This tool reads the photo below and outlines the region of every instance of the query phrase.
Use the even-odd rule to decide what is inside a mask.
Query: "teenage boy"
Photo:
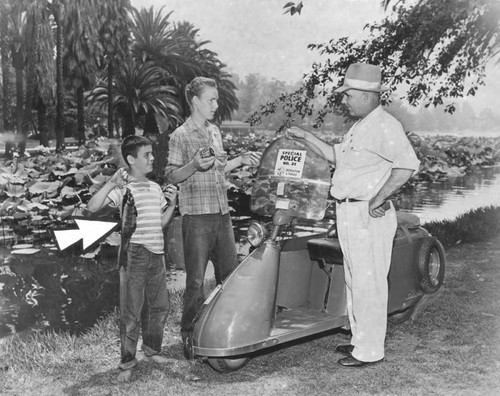
[[[164,259],[164,244],[163,229],[173,217],[177,192],[175,186],[169,186],[164,193],[158,184],[149,180],[147,176],[153,169],[152,144],[147,138],[133,135],[124,139],[121,146],[122,155],[129,170],[119,169],[110,179],[90,200],[87,209],[93,213],[107,206],[121,208],[122,223],[135,223],[124,225],[133,230],[126,245],[125,263],[120,263],[120,303],[121,321],[120,330],[121,352],[120,373],[117,380],[123,381],[130,379],[133,367],[137,366],[136,352],[139,335],[142,326],[142,349],[147,358],[159,363],[166,363],[170,360],[161,355],[161,350],[164,326],[169,308],[169,300],[166,271]],[[131,218],[126,212],[125,206],[131,204],[134,214]],[[122,234],[122,246],[125,241]]]

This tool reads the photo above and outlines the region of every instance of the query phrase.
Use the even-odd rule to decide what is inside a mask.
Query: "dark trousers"
[[[204,291],[204,281],[207,264],[209,259],[213,262],[216,281],[219,285],[236,267],[238,262],[233,229],[229,213],[224,215],[220,214],[188,215],[184,215],[182,224],[185,266],[186,270],[186,289],[184,295],[184,304],[181,325],[181,333],[186,336],[192,329],[192,321],[205,300]]]
[[[131,368],[137,364],[135,357],[140,332],[142,327],[142,349],[147,356],[151,356],[161,352],[164,327],[169,308],[169,296],[167,288],[167,279],[164,259],[164,255],[154,254],[141,245],[130,243],[127,253],[127,268],[120,268],[120,305],[121,321],[120,325],[121,357],[120,368],[125,369]]]

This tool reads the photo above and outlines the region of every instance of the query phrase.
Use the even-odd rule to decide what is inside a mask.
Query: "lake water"
[[[459,215],[479,207],[491,206],[500,206],[500,166],[495,166],[483,170],[482,172],[462,177],[451,177],[439,183],[423,183],[418,185],[412,190],[405,192],[400,203],[401,207],[419,216],[423,225],[429,221],[450,219],[454,219]]]
[[[30,256],[19,256],[9,255],[6,249],[0,250],[0,275],[0,338],[16,333],[28,332],[37,329],[67,330],[78,334],[92,326],[99,317],[115,308],[118,294],[117,272],[114,258],[116,254],[114,248],[102,249],[99,260],[83,259],[74,251],[56,252],[44,247],[40,252]],[[500,166],[495,166],[484,170],[477,174],[453,178],[437,183],[423,183],[406,192],[398,199],[397,204],[400,208],[418,215],[423,223],[434,220],[451,219],[472,209],[489,205],[500,206]],[[300,233],[314,232],[327,226],[326,222],[320,224],[303,225],[296,227]],[[244,228],[248,223],[248,218],[235,219],[235,226]]]

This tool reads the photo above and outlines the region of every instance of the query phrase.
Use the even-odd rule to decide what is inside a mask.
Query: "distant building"
[[[220,127],[221,131],[225,134],[230,133],[234,136],[245,136],[251,133],[255,133],[255,127],[247,123],[239,121],[223,121]]]

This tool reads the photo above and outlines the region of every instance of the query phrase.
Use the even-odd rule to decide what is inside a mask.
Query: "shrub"
[[[469,243],[486,240],[500,232],[500,207],[489,206],[472,210],[459,216],[453,220],[433,221],[425,224],[424,228],[428,230],[431,234],[439,239],[446,248],[461,243]]]

